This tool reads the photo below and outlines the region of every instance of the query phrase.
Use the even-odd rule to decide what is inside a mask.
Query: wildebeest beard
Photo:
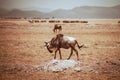
[[[47,50],[51,53],[54,51],[50,50],[50,49],[47,45]]]

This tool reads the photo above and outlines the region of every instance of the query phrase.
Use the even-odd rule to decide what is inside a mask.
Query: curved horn
[[[46,49],[51,53],[54,51],[50,50],[47,44],[49,43],[47,42],[45,42],[46,45],[44,46],[48,48]]]

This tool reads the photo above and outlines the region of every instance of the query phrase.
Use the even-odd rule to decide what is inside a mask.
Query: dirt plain
[[[70,71],[56,72],[58,73],[52,72],[45,72],[40,70],[38,66],[53,59],[53,54],[50,54],[44,46],[44,42],[49,40],[56,35],[52,30],[54,26],[55,23],[30,23],[26,20],[0,20],[0,80],[120,80],[120,24],[117,24],[118,20],[88,20],[88,23],[58,23],[62,25],[63,29],[61,33],[65,35],[71,36],[76,38],[78,42],[83,44],[86,46],[80,50],[78,48],[76,49],[79,51],[80,61],[81,72]],[[70,50],[68,50],[62,49],[62,55],[63,59],[67,59],[70,53]],[[70,58],[76,60],[76,56],[75,54]],[[57,59],[59,59],[59,55],[57,53]]]

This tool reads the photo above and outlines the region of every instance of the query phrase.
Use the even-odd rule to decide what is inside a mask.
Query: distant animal
[[[117,22],[120,23],[120,21]]]
[[[62,34],[57,34],[55,38],[54,36],[51,40],[52,41],[46,42],[45,41],[45,46],[46,46],[48,51],[51,53],[54,51],[55,51],[54,59],[56,59],[56,55],[57,51],[59,51],[60,59],[62,59],[61,52],[60,48],[61,49],[62,48],[67,49],[71,48],[71,52],[69,57],[66,59],[70,59],[71,55],[72,57],[73,51],[75,51],[77,56],[77,60],[79,60],[79,57],[77,49],[74,47],[77,45],[79,49],[83,47],[83,45],[79,45],[76,39],[72,37],[66,36],[65,36]]]
[[[34,21],[32,20],[28,20],[29,23],[34,23]]]
[[[34,20],[35,23],[39,23],[41,21],[38,20]]]
[[[54,27],[53,32],[56,33],[59,31],[59,33],[62,29],[62,26],[57,24],[55,24]]]

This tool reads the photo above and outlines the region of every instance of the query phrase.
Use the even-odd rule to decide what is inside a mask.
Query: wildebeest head
[[[45,42],[45,47],[46,45],[47,49],[51,54],[56,48],[50,43],[52,42]]]
[[[55,50],[60,46],[59,42],[61,38],[62,36],[63,38],[63,34],[58,34],[57,36],[51,39],[51,41],[47,42],[45,42],[45,46],[46,46],[48,51],[51,53]]]
[[[51,53],[54,52],[50,49],[51,47],[50,42],[45,42],[45,46],[46,46],[48,51]]]

